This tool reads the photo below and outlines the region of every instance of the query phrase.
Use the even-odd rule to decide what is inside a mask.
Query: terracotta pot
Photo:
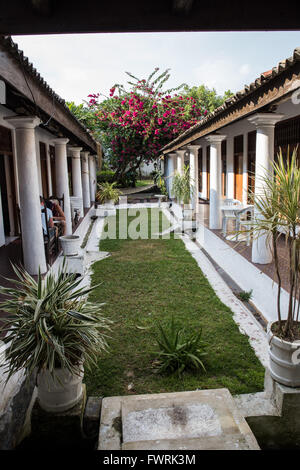
[[[291,387],[300,387],[300,341],[290,342],[273,335],[271,328],[274,323],[269,323],[268,328],[269,351],[270,363],[270,374],[274,380],[284,385]]]

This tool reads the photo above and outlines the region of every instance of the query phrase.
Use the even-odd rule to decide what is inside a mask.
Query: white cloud
[[[249,64],[244,64],[240,67],[239,72],[242,75],[248,75],[250,72],[251,68]]]
[[[254,79],[263,71],[268,69],[283,57],[288,57],[291,51],[300,41],[300,33],[285,32],[267,33],[221,33],[184,32],[180,33],[170,33],[84,34],[37,36],[19,36],[14,39],[29,58],[45,80],[62,98],[80,103],[89,93],[98,92],[106,94],[114,83],[126,83],[128,78],[124,71],[129,71],[140,78],[146,78],[157,65],[163,70],[171,67],[171,77],[166,86],[175,87],[184,82],[191,86],[203,84],[216,88],[218,94],[230,89],[235,92]],[[257,53],[258,48],[263,42],[264,48]]]

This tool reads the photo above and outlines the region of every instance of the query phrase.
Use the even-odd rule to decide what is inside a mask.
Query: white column
[[[206,148],[207,149],[206,145],[203,145],[202,148],[202,198],[207,199],[207,152]]]
[[[184,160],[184,155],[186,151],[184,150],[178,150],[176,151],[177,157],[177,172],[181,175],[183,174]]]
[[[17,167],[19,186],[20,210],[24,264],[25,269],[32,275],[37,275],[40,269],[43,274],[47,270],[44,245],[39,194],[38,172],[37,165],[35,137],[35,127],[41,123],[38,117],[30,117],[16,116],[4,118],[15,127]]]
[[[211,135],[206,138],[210,144],[210,193],[209,216],[209,229],[221,229],[222,224],[221,211],[220,209],[221,195],[221,142],[227,137],[224,135]]]
[[[243,136],[243,192],[242,201],[245,206],[247,204],[248,196],[248,135],[246,132]]]
[[[255,194],[257,195],[261,194],[264,187],[264,184],[262,180],[266,173],[272,169],[272,163],[274,159],[274,132],[275,124],[283,118],[284,114],[262,113],[258,113],[248,119],[251,123],[255,125],[257,130],[256,137],[256,152],[255,175]],[[272,253],[266,235],[262,234],[253,240],[252,251],[252,262],[262,264],[269,264],[272,260]],[[259,218],[259,213],[255,210],[254,217]]]
[[[69,184],[68,175],[67,154],[67,150],[66,146],[69,140],[70,139],[64,138],[59,138],[52,141],[55,145],[55,158],[56,180],[56,188],[57,196],[61,198],[64,194],[64,212],[66,219],[66,235],[72,234],[72,229],[71,210],[70,201]]]
[[[167,156],[168,160],[167,173],[167,179],[166,179],[168,194],[169,194],[169,198],[173,198],[174,196],[172,192],[173,178],[175,170],[175,160],[177,156],[177,154],[175,153],[169,153]]]
[[[51,167],[50,154],[49,145],[50,144],[46,143],[46,156],[47,174],[48,188],[49,192],[49,196],[53,195],[53,190],[51,172]]]
[[[226,191],[226,197],[232,199],[234,198],[234,138],[230,136],[230,137],[227,138],[226,147],[226,176],[227,180]]]
[[[96,189],[96,165],[95,156],[90,155],[89,158],[89,174],[90,192],[90,196],[91,202],[94,202],[95,201]]]
[[[192,193],[192,207],[194,212],[197,213],[199,212],[199,195],[198,172],[198,151],[200,147],[199,145],[188,145],[188,149],[190,153],[190,180],[192,188],[193,188]]]
[[[79,217],[84,217],[83,202],[82,186],[81,171],[81,163],[80,152],[82,149],[82,147],[69,147],[70,152],[72,160],[72,182],[73,192],[72,196],[79,198],[81,202],[80,205],[79,209],[80,213]]]
[[[82,184],[83,200],[83,204],[84,208],[88,208],[89,209],[91,205],[90,193],[89,172],[89,166],[88,161],[89,157],[89,153],[90,152],[86,151],[82,153]]]
[[[70,147],[69,149],[71,154],[72,162],[72,178],[73,196],[78,197],[82,199],[82,189],[81,168],[80,152],[82,149],[82,147]]]

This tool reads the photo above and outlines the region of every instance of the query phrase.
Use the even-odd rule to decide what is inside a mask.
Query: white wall
[[[140,168],[141,170],[141,175],[144,177],[150,177],[150,175],[154,170],[154,163],[152,162],[148,163],[150,164],[143,163]]]

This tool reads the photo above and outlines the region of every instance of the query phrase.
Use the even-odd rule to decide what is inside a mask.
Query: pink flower
[[[159,133],[159,129],[156,129],[154,133],[156,135],[160,134]]]
[[[162,118],[159,118],[158,120],[158,124],[160,124],[161,125],[163,121]]]

